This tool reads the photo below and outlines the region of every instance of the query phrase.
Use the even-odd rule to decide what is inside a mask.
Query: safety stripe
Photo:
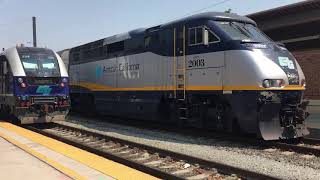
[[[298,85],[288,85],[283,87],[277,88],[266,88],[258,86],[188,86],[187,85],[186,90],[191,91],[209,91],[216,90],[220,91],[225,90],[231,91],[244,90],[255,90],[259,91],[274,90],[305,90],[305,87]],[[70,85],[83,87],[89,89],[93,91],[172,91],[174,90],[174,86],[157,86],[137,87],[123,88],[119,88],[103,85],[93,83],[85,82],[82,82],[78,83],[71,83]]]
[[[22,128],[14,125],[7,122],[0,122],[0,126],[6,129],[14,132],[37,143],[65,156],[75,160],[102,173],[117,179],[157,179],[157,178],[134,169],[102,157],[88,152],[72,146],[53,139],[31,131]]]
[[[55,169],[68,176],[71,178],[79,180],[84,180],[87,178],[83,177],[74,171],[53,160],[40,153],[39,153],[31,148],[23,144],[22,144],[6,135],[0,132],[0,136],[4,139],[10,143],[14,145],[33,156],[49,165]]]

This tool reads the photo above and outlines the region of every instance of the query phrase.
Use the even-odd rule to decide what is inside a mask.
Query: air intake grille
[[[37,104],[52,104],[56,102],[56,100],[57,102],[56,97],[48,96],[40,96],[36,97],[32,97],[32,103]]]

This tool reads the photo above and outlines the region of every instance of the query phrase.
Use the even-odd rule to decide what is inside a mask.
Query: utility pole
[[[37,41],[36,26],[36,17],[32,17],[33,27],[33,47],[37,47]]]

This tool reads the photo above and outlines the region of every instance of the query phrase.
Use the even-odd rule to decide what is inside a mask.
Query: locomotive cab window
[[[208,39],[209,43],[215,43],[220,41],[220,40],[210,29],[206,28],[204,29],[208,31]]]
[[[208,31],[208,39],[209,43],[213,43],[221,41],[220,40],[211,30],[205,27],[202,26],[200,27],[189,28],[189,44],[190,46],[204,44],[204,38],[205,30]]]

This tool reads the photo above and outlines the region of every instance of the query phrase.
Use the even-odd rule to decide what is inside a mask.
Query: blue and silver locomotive
[[[0,95],[1,113],[13,115],[23,124],[48,122],[55,121],[64,120],[65,117],[69,110],[70,104],[68,78],[67,71],[63,62],[59,56],[52,50],[44,48],[22,47],[13,47],[0,53]]]
[[[294,138],[303,136],[309,133],[304,123],[307,116],[305,109],[308,102],[303,102],[303,93],[305,89],[305,77],[297,61],[283,45],[275,43],[259,30],[255,22],[248,18],[234,14],[209,12],[191,16],[150,28],[133,30],[129,32],[109,37],[61,52],[63,58],[68,65],[71,82],[71,97],[73,105],[84,110],[90,110],[103,114],[138,119],[176,122],[180,125],[198,126],[227,131],[239,131],[256,134],[266,140],[284,138]]]

